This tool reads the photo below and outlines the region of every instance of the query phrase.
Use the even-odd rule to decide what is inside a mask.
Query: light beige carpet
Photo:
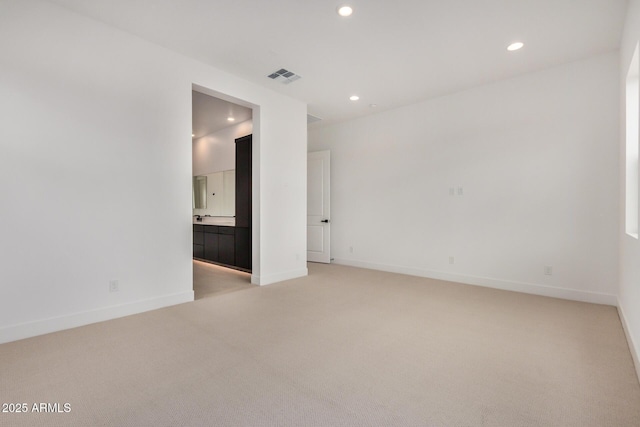
[[[498,426],[510,427],[527,426],[640,426],[640,388],[617,313],[613,307],[560,300],[341,266],[310,264],[310,276],[260,288],[239,286],[241,275],[212,272],[218,279],[236,281],[233,291],[215,292],[195,302],[12,343],[0,345],[0,401],[10,403],[69,402],[71,413],[0,414],[0,426]]]

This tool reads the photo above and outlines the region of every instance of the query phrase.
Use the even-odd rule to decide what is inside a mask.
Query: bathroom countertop
[[[224,226],[228,226],[235,227],[235,218],[231,217],[203,217],[201,221],[197,221],[194,216],[193,221],[193,225],[209,225]]]

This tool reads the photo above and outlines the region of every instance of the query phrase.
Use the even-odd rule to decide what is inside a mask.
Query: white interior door
[[[330,263],[330,151],[321,151],[308,153],[307,184],[307,213],[308,217],[307,222],[307,260],[314,262]]]

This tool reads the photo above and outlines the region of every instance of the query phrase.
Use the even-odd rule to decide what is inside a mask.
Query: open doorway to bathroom
[[[251,283],[252,255],[252,193],[252,156],[253,108],[249,105],[241,105],[226,97],[222,98],[207,90],[194,86],[192,93],[192,153],[193,195],[192,199],[193,221],[194,294],[196,299],[252,287]]]

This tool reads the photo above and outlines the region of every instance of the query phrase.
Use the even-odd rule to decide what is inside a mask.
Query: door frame
[[[309,208],[309,176],[307,183],[307,260],[311,262],[330,263],[331,259],[331,198],[330,194],[331,184],[330,176],[331,168],[331,159],[330,150],[325,150],[321,151],[307,152],[307,169],[309,172],[309,161],[315,158],[323,160],[322,185],[322,195],[323,199],[322,204],[322,215],[312,215],[323,219],[318,219],[314,218],[310,221]],[[314,251],[309,251],[309,231],[311,226],[317,227],[322,226],[322,252]]]

